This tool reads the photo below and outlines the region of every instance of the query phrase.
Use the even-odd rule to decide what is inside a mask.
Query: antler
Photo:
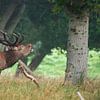
[[[3,37],[1,38],[0,39],[0,43],[1,43],[7,46],[16,46],[21,43],[24,39],[24,36],[20,34],[16,33],[12,34],[13,41],[10,41],[10,37],[7,35],[8,34],[0,30],[0,35],[1,33]]]

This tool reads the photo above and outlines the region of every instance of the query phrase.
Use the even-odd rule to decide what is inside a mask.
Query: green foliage
[[[60,47],[64,49],[66,49],[67,37],[68,23],[68,19],[69,19],[64,12],[60,10],[61,12],[57,14],[51,12],[53,11],[51,10],[55,10],[53,12],[56,12],[57,9],[59,12],[59,7],[54,9],[52,9],[53,4],[50,3],[46,0],[42,0],[44,1],[39,0],[33,1],[35,0],[32,0],[28,1],[27,7],[24,15],[22,19],[18,25],[16,30],[18,31],[16,32],[24,33],[25,35],[25,42],[30,42],[34,44],[36,44],[39,40],[42,44],[42,47],[40,51],[46,53],[50,53],[51,48]],[[99,14],[98,17],[95,15],[98,15],[93,13],[89,16],[91,17],[90,20],[89,35],[90,33],[89,42],[89,48],[98,48],[100,47],[100,43],[98,41],[100,40],[99,37],[100,33],[99,26],[100,28],[99,21]]]
[[[93,50],[92,49],[89,53],[89,63],[88,61],[89,74],[90,77],[100,77],[100,73],[99,75],[100,71],[100,51],[97,52]]]
[[[82,14],[87,11],[88,12],[92,10],[95,10],[100,8],[99,0],[49,0],[55,5],[54,9],[59,8],[61,11],[61,8],[67,9],[71,14]]]
[[[90,20],[89,33],[89,48],[100,48],[100,37],[99,39],[100,35],[100,15],[95,12],[92,12],[90,15]]]
[[[42,0],[35,0],[37,1],[31,0],[27,2],[29,3],[28,4],[26,9],[27,15],[28,16],[30,20],[33,25],[31,26],[35,27],[33,28],[39,32],[33,32],[31,30],[27,30],[32,32],[29,32],[31,34],[33,33],[33,36],[31,37],[37,37],[32,41],[36,41],[33,43],[36,43],[37,41],[41,41],[42,45],[42,47],[40,51],[43,53],[49,53],[52,48],[59,47],[65,48],[65,43],[66,45],[67,38],[64,38],[68,36],[66,35],[67,27],[68,17],[66,17],[64,12],[61,12],[61,14],[56,14],[52,13],[51,8],[52,10],[52,5],[46,0],[40,1]]]

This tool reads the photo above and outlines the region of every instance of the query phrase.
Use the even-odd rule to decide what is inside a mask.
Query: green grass
[[[44,76],[55,77],[63,76],[65,71],[66,62],[66,58],[64,54],[58,54],[58,55],[53,53],[52,55],[48,55],[44,58],[42,63],[41,63],[36,71],[39,75],[40,73],[44,75]]]
[[[96,76],[100,77],[100,51],[98,52],[97,52],[93,50],[89,52],[89,56],[88,67],[88,75],[91,77],[96,77]]]
[[[60,51],[55,49],[53,50],[51,55],[47,55],[44,59],[42,63],[41,63],[36,71],[37,73],[41,75],[41,74],[45,76],[54,77],[64,76],[64,74],[66,66],[66,58],[65,53],[60,53]],[[89,50],[88,63],[88,76],[90,77],[94,77],[92,78],[96,77],[100,77],[100,50],[99,52],[92,50],[90,52]]]
[[[58,49],[53,49],[51,54],[46,56],[43,60],[41,64],[39,66],[35,72],[37,74],[41,76],[50,77],[64,77],[64,74],[66,66],[66,58],[65,54],[66,52],[60,49],[56,50]],[[96,52],[98,51],[91,50],[90,52],[89,50],[88,65],[88,76],[90,77],[94,77],[92,78],[96,77],[100,77],[100,51]],[[11,75],[15,73],[16,68],[17,64],[16,63],[13,67],[8,70],[7,68],[6,70],[1,73],[3,74],[7,74],[7,77],[9,73]],[[33,56],[32,55],[28,57],[28,64],[30,63]]]

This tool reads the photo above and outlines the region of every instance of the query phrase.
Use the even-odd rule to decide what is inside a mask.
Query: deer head
[[[19,34],[14,34],[16,33],[12,34],[12,39],[13,41],[10,40],[10,38],[5,32],[1,31],[0,30],[0,35],[2,35],[0,38],[0,43],[1,43],[7,47],[8,49],[3,52],[0,52],[0,69],[5,69],[9,67],[10,67],[20,59],[28,55],[28,53],[29,55],[32,49],[32,44],[28,44],[24,45],[21,44],[24,39],[24,37],[23,36]]]

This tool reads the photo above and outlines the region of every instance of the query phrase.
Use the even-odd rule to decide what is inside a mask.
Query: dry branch
[[[35,77],[34,77],[32,73],[28,68],[25,63],[20,60],[18,61],[19,63],[19,68],[20,68],[22,72],[25,76],[26,77],[32,80],[37,86],[38,88],[39,86],[39,84]]]
[[[80,98],[80,100],[85,100],[82,96],[80,92],[78,91],[77,93]]]

